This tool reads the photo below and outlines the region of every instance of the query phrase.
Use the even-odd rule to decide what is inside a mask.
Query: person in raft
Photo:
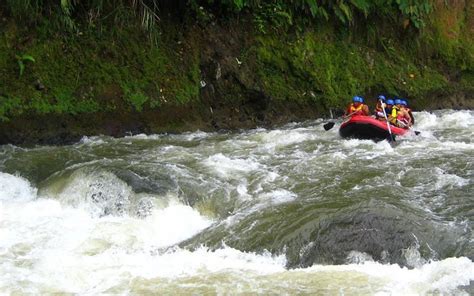
[[[344,116],[347,117],[355,115],[363,115],[368,116],[369,114],[369,110],[368,106],[364,104],[364,99],[359,96],[355,96],[352,98],[352,102],[347,108]]]
[[[409,113],[409,111],[406,106],[407,105],[406,101],[402,100],[400,100],[400,104],[398,113],[397,114],[397,126],[403,128],[409,128],[413,125],[412,118]]]
[[[409,128],[411,125],[411,118],[408,113],[408,112],[402,105],[402,100],[398,99],[394,99],[394,106],[393,104],[392,109],[388,118],[390,123],[395,126],[402,128]]]
[[[390,117],[392,113],[392,111],[394,104],[394,100],[392,99],[387,99],[385,105],[385,113],[388,118],[388,119],[390,123]]]
[[[385,116],[383,110],[385,107],[386,97],[383,95],[379,95],[377,99],[376,105],[374,111],[375,118],[379,120],[385,120]]]
[[[392,125],[397,126],[397,120],[398,112],[400,109],[400,98],[399,100],[398,98],[393,100],[393,103],[390,110],[387,114],[388,118],[389,121]]]
[[[411,109],[410,107],[409,109],[408,102],[406,99],[402,99],[401,101],[401,105],[404,106],[404,107],[407,111],[411,119],[411,125],[414,125],[415,124],[415,120]]]

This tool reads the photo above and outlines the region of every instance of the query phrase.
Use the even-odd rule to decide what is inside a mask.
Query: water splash
[[[29,181],[19,176],[16,176],[5,173],[0,172],[0,201],[26,201],[35,199],[37,192],[36,188],[33,188],[29,182]]]
[[[0,291],[13,294],[69,293],[92,294],[154,293],[211,294],[239,293],[248,294],[460,294],[471,292],[474,279],[472,256],[472,181],[473,174],[472,111],[445,111],[416,113],[418,136],[401,138],[395,146],[390,143],[339,139],[336,127],[325,133],[321,120],[289,125],[276,129],[258,129],[236,133],[188,133],[180,135],[138,135],[118,139],[107,137],[89,137],[74,145],[62,147],[4,148],[0,157]],[[309,257],[308,265],[290,263],[296,257]],[[341,264],[320,265],[327,257]],[[139,178],[125,178],[124,171],[134,172]]]

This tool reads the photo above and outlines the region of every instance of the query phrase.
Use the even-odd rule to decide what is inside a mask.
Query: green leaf
[[[317,3],[316,0],[308,0],[306,1],[308,5],[312,16],[314,17],[318,14],[318,10],[319,8]]]
[[[276,15],[282,16],[282,17],[286,18],[288,24],[291,25],[293,24],[291,15],[284,11],[279,11],[275,13],[277,14]]]
[[[367,17],[370,7],[370,5],[368,1],[366,0],[351,0],[352,5],[356,7],[358,9],[362,11],[366,17]]]
[[[329,15],[326,10],[327,9],[325,9],[321,7],[319,10],[320,13],[325,19],[327,22],[329,19]]]
[[[352,13],[350,8],[345,3],[341,2],[339,5],[340,10],[344,13],[344,17],[345,17],[347,21],[351,22],[352,20]]]
[[[234,0],[234,4],[237,10],[240,11],[244,6],[244,0]]]
[[[21,58],[22,61],[28,61],[35,62],[35,59],[30,55],[24,54],[26,55],[22,55]]]
[[[24,62],[20,60],[18,61],[19,69],[19,76],[21,77],[23,74],[25,67],[24,63],[22,63]]]
[[[61,0],[61,7],[63,10],[64,11],[68,11],[70,7],[70,1],[68,0]]]
[[[343,13],[338,7],[335,7],[333,8],[334,12],[341,22],[345,24],[347,21]]]

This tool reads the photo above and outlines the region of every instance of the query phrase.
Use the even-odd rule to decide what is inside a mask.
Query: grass
[[[131,111],[142,111],[147,108],[159,108],[163,103],[184,104],[197,100],[199,91],[199,69],[196,50],[189,53],[176,54],[174,45],[158,43],[154,46],[146,42],[147,38],[139,27],[132,26],[108,33],[85,30],[78,34],[66,37],[52,33],[48,34],[38,29],[39,34],[19,31],[15,24],[11,23],[0,36],[0,77],[4,83],[0,87],[3,102],[0,113],[0,120],[27,112],[39,114],[58,113],[76,114],[123,109]],[[36,62],[28,64],[23,75],[19,76],[15,49],[25,36],[31,39],[23,47],[23,51],[34,58]],[[37,79],[46,87],[41,92],[34,87]],[[109,89],[118,89],[117,91],[110,93]]]
[[[343,107],[352,96],[356,94],[365,95],[369,94],[382,93],[399,96],[420,97],[445,88],[448,83],[441,73],[435,68],[417,64],[416,57],[411,56],[401,48],[392,48],[387,51],[379,51],[361,44],[350,43],[335,39],[330,36],[321,36],[316,32],[310,31],[293,40],[287,39],[281,42],[281,36],[267,34],[259,39],[259,45],[256,50],[260,68],[259,77],[262,82],[262,87],[276,99],[299,100],[305,100],[314,101],[330,108]]]

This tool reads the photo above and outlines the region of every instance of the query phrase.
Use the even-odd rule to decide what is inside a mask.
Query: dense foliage
[[[210,5],[216,7],[220,10],[239,12],[246,9],[257,13],[263,10],[273,17],[279,17],[286,18],[290,23],[297,15],[302,15],[316,19],[322,19],[328,21],[334,19],[348,25],[352,24],[358,15],[366,18],[373,17],[382,19],[385,21],[391,18],[401,16],[412,22],[415,27],[420,28],[424,23],[423,18],[432,10],[432,6],[429,0],[269,0],[226,0],[222,1],[212,0],[203,1],[191,0],[190,2],[198,3],[205,6]]]
[[[410,22],[417,28],[423,27],[425,16],[432,10],[431,0],[178,0],[174,1],[160,0],[89,0],[85,1],[73,0],[6,0],[6,7],[13,16],[24,21],[33,23],[43,20],[43,16],[50,16],[65,29],[73,30],[78,20],[85,21],[91,25],[110,20],[120,24],[131,15],[138,16],[143,26],[147,29],[152,29],[154,25],[159,19],[159,10],[173,11],[178,14],[190,14],[201,15],[211,12],[220,16],[231,13],[238,13],[245,11],[260,16],[285,20],[288,24],[292,24],[294,18],[300,16],[328,21],[335,20],[348,25],[352,24],[357,17],[378,19],[384,21],[392,21],[400,17],[404,18],[406,27]]]

